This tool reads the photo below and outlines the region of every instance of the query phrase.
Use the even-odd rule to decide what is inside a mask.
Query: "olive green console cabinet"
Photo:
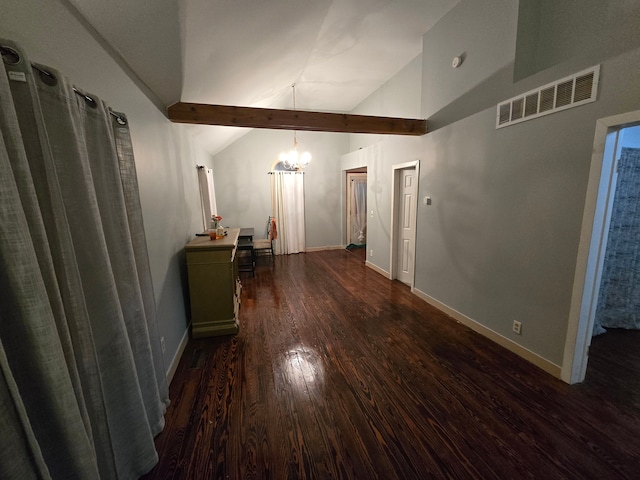
[[[226,237],[211,241],[208,236],[199,236],[185,246],[191,310],[191,325],[193,338],[235,334],[239,329],[238,317],[240,304],[241,286],[238,276],[237,248],[239,229],[228,228]]]

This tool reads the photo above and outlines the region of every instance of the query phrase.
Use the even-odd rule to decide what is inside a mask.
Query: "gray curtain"
[[[153,437],[162,430],[169,395],[159,347],[155,304],[142,221],[134,159],[126,116],[113,112],[95,96],[83,93],[53,68],[30,64],[21,48],[9,41],[0,40],[4,68],[0,76],[0,479],[52,478],[99,479],[135,479],[158,462]]]

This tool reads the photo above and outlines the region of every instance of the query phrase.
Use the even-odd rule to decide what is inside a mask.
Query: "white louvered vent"
[[[593,67],[523,94],[501,103],[497,107],[496,128],[501,128],[545,115],[596,101],[600,67],[598,65]]]

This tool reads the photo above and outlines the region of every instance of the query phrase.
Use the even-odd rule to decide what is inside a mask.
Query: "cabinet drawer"
[[[212,250],[206,251],[187,251],[187,265],[210,264],[230,263],[233,259],[233,254],[235,249],[231,250],[226,250],[216,251]]]

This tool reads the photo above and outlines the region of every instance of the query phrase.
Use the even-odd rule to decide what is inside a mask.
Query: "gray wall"
[[[342,244],[343,179],[341,170],[365,162],[369,173],[368,204],[375,214],[369,225],[369,243],[375,254],[367,259],[385,271],[389,269],[389,235],[392,165],[421,159],[420,197],[429,194],[434,205],[418,207],[416,288],[452,308],[556,364],[561,364],[575,263],[596,119],[640,108],[640,58],[637,1],[579,3],[586,9],[574,21],[570,37],[554,17],[578,2],[545,2],[539,7],[520,10],[537,18],[516,58],[516,35],[519,3],[510,0],[462,1],[424,36],[424,53],[355,109],[354,113],[428,118],[430,132],[423,139],[300,132],[300,144],[315,156],[305,175],[308,245],[313,248]],[[292,132],[255,130],[210,160],[180,126],[170,124],[80,24],[59,3],[30,0],[3,1],[0,34],[21,43],[33,60],[58,68],[80,85],[128,114],[131,125],[155,290],[159,311],[160,331],[167,343],[166,363],[172,358],[187,327],[182,246],[201,228],[195,164],[210,164],[214,169],[219,209],[228,225],[262,226],[271,209],[267,173],[279,152],[292,144]],[[597,102],[495,131],[496,103],[602,61],[600,94]],[[605,26],[595,34],[580,27],[582,19],[600,15],[599,3],[607,4]],[[511,321],[516,318],[524,323],[522,337],[511,334]],[[514,64],[527,66],[522,80],[514,82]],[[463,54],[462,67],[451,69],[452,57]]]
[[[390,237],[392,181],[392,166],[417,160],[420,156],[421,139],[416,137],[353,134],[350,137],[350,153],[342,158],[342,170],[364,166],[367,166],[367,205],[369,213],[367,217],[367,260],[386,272],[390,272]],[[356,114],[414,118],[423,118],[420,113],[421,80],[422,76],[422,57],[418,56],[408,64],[395,76],[383,85],[373,94],[358,105],[352,112]]]
[[[516,62],[515,78],[520,79],[553,66],[575,59],[588,59],[595,63],[640,46],[640,38],[637,34],[640,22],[640,3],[636,0],[617,0],[613,1],[591,0],[520,0],[520,10],[517,41],[518,55]]]
[[[596,119],[640,108],[640,50],[634,49],[619,56],[609,56],[602,65],[599,101],[499,130],[495,129],[496,103],[594,64],[577,43],[559,45],[540,39],[547,52],[535,51],[536,56],[547,54],[556,60],[571,58],[517,83],[512,82],[518,12],[514,1],[493,0],[485,2],[463,1],[424,36],[422,111],[430,124],[437,123],[438,130],[423,137],[420,194],[433,197],[433,206],[419,206],[416,288],[475,321],[559,366],[562,360]],[[451,69],[451,59],[464,50],[467,59],[458,69]],[[524,323],[521,337],[510,332],[514,318]]]
[[[422,54],[411,61],[393,77],[372,94],[355,107],[351,113],[355,114],[413,118],[421,118],[420,102],[422,86],[421,82],[422,74]],[[410,137],[395,137],[384,135],[358,134],[349,134],[349,148],[351,152],[392,138],[410,140]]]
[[[291,149],[293,142],[293,132],[281,130],[265,130],[255,129],[213,157],[213,166],[218,214],[223,215],[223,225],[231,226],[255,227],[257,237],[265,236],[265,226],[271,211],[270,177],[267,173],[277,161],[279,153]],[[339,157],[347,150],[348,135],[335,133],[297,132],[299,150],[312,153],[312,161],[305,170],[305,198],[306,242],[307,248],[322,248],[342,245],[340,214],[341,209]]]
[[[369,211],[374,210],[374,217],[368,216],[368,251],[373,250],[374,254],[367,259],[385,271],[389,269],[391,202],[392,165],[418,159],[421,142],[417,137],[395,137],[375,135],[355,135],[309,132],[297,132],[301,150],[308,150],[313,156],[312,162],[305,170],[306,239],[308,248],[324,248],[344,245],[344,169],[368,166],[368,188],[367,203]],[[263,226],[271,211],[269,178],[267,174],[280,152],[291,147],[293,138],[292,132],[255,129],[213,157],[213,164],[217,203],[225,225],[255,226],[257,235],[263,234]],[[357,114],[420,118],[420,103],[422,60],[419,56],[352,111]],[[362,149],[363,155],[347,155]]]
[[[98,96],[109,103],[115,110],[125,112],[130,123],[141,197],[145,229],[148,245],[159,320],[159,331],[166,341],[165,364],[168,368],[187,329],[185,302],[186,279],[184,270],[183,247],[191,239],[194,232],[201,229],[200,205],[195,164],[211,162],[209,157],[194,144],[181,126],[172,124],[166,119],[97,42],[88,34],[86,29],[58,1],[22,0],[4,0],[0,20],[0,36],[13,40],[20,44],[32,61],[48,65],[59,70],[81,88]]]

